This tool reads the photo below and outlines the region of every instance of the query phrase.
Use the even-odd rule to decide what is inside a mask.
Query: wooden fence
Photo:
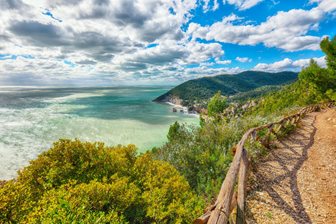
[[[277,135],[283,128],[290,124],[296,125],[307,113],[317,111],[323,108],[327,108],[333,106],[333,103],[325,103],[306,107],[295,114],[284,118],[279,121],[250,129],[245,133],[237,145],[235,155],[229,169],[223,182],[215,204],[211,206],[207,212],[194,221],[195,224],[228,224],[232,212],[236,207],[236,216],[231,218],[235,222],[233,223],[241,224],[245,223],[245,209],[246,189],[248,173],[247,175],[249,161],[247,152],[244,146],[247,141],[251,139],[255,141],[260,141],[258,134],[262,130],[266,131],[265,137],[263,139],[264,143],[268,144],[271,134]]]

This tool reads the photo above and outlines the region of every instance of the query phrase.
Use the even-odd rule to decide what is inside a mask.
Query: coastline
[[[167,101],[164,102],[158,102],[160,103],[167,104],[171,106],[173,111],[175,108],[176,112],[172,111],[172,113],[182,113],[193,116],[198,117],[201,115],[196,111],[195,110],[189,111],[189,108],[185,106],[183,106],[180,104],[175,104],[171,102]],[[180,111],[183,110],[183,112]]]

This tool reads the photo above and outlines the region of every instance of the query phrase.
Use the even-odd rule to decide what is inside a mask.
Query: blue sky
[[[321,66],[325,66],[324,55],[319,49],[319,43],[323,37],[332,38],[336,33],[336,0],[153,0],[69,0],[65,1],[17,0],[1,0],[0,5],[2,11],[0,18],[0,85],[32,85],[65,86],[69,85],[90,86],[140,85],[149,84],[177,84],[189,79],[220,74],[232,74],[247,70],[257,70],[275,72],[287,70],[298,71],[309,63],[310,58],[314,58]]]

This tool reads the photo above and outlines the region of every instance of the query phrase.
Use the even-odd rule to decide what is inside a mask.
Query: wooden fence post
[[[196,219],[194,223],[205,224],[227,224],[235,204],[237,204],[236,224],[245,224],[245,213],[246,185],[248,174],[247,175],[248,167],[248,158],[246,149],[244,147],[245,142],[250,137],[257,142],[259,138],[257,131],[268,128],[268,132],[265,134],[268,139],[272,133],[276,134],[278,132],[285,126],[289,124],[296,124],[308,113],[320,110],[324,105],[313,105],[300,110],[297,114],[286,117],[277,122],[251,129],[245,133],[237,145],[237,150],[229,169],[223,182],[215,204],[203,215],[197,219]],[[238,175],[238,187],[237,200],[235,195],[234,188],[236,181]],[[336,105],[333,103],[325,104],[328,107],[332,107]],[[280,125],[277,128],[276,125]]]
[[[273,129],[273,124],[269,126],[267,131],[266,138],[266,145],[268,149],[270,146],[270,142]]]
[[[243,147],[246,140],[250,135],[252,131],[252,129],[243,135],[242,139],[237,145],[237,150],[229,169],[223,183],[218,197],[216,203],[217,203],[216,207],[212,212],[209,219],[208,224],[225,224],[228,222],[230,214],[230,207],[232,199],[234,187],[238,175]]]
[[[244,147],[242,154],[240,165],[239,176],[238,183],[238,187],[237,206],[237,212],[236,223],[239,224],[245,224],[245,209],[246,189],[247,176],[248,166],[248,158],[246,149]]]

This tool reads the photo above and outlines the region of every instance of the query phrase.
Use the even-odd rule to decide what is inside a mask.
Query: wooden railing
[[[223,182],[215,204],[210,207],[207,212],[194,221],[195,224],[227,224],[230,219],[235,219],[234,223],[241,224],[245,223],[245,202],[246,196],[247,174],[249,162],[247,151],[244,147],[246,142],[252,138],[252,140],[256,141],[260,140],[258,136],[259,131],[266,130],[263,140],[268,145],[271,134],[277,135],[281,129],[290,124],[296,124],[308,113],[333,106],[333,103],[325,103],[306,107],[295,114],[284,118],[279,121],[250,129],[245,133],[237,145],[235,155],[229,169]],[[231,213],[236,207],[236,216],[232,218]],[[237,183],[237,191],[235,189]]]

